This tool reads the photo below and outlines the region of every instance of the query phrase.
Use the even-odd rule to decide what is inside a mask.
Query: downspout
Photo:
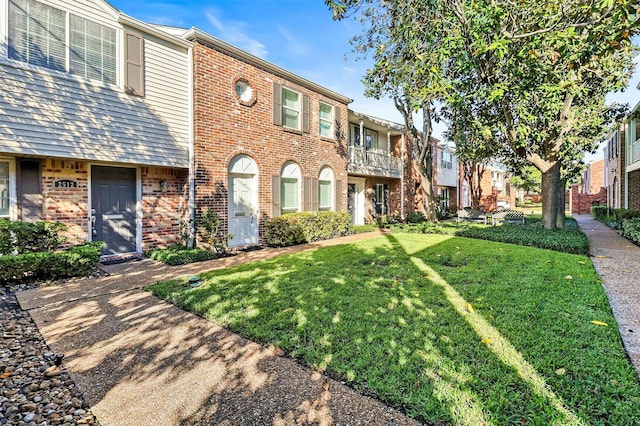
[[[189,75],[188,82],[188,97],[189,111],[188,115],[189,123],[189,174],[188,178],[189,182],[188,197],[189,220],[188,241],[188,248],[195,248],[195,143],[194,136],[195,132],[194,111],[194,72],[193,47],[188,47],[188,71]]]
[[[401,193],[401,216],[403,220],[405,217],[404,209],[405,197],[405,136],[404,131],[401,135]]]

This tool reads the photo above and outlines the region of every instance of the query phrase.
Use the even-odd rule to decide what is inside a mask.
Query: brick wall
[[[87,231],[88,227],[88,166],[86,162],[74,160],[65,160],[48,158],[43,161],[42,170],[43,215],[42,219],[64,223],[68,228],[65,234],[70,244],[76,244],[88,241]],[[55,188],[55,180],[68,179],[77,182],[77,188]]]
[[[157,167],[141,167],[142,185],[142,224],[143,250],[147,250],[153,247],[160,247],[164,248],[171,244],[179,242],[181,232],[188,232],[188,170]]]
[[[607,205],[607,188],[601,187],[599,191],[595,193],[587,194],[583,193],[580,185],[571,185],[571,203],[571,214],[590,214],[592,205]]]
[[[628,208],[633,209],[640,210],[640,170],[634,170],[636,171],[629,172],[627,184],[629,189],[628,196]]]
[[[228,167],[232,159],[239,154],[244,154],[256,161],[258,172],[259,236],[263,236],[263,226],[266,219],[272,216],[272,175],[279,175],[285,162],[292,161],[299,165],[303,181],[307,177],[317,179],[321,169],[326,166],[333,170],[335,181],[341,182],[342,188],[338,209],[344,211],[346,207],[347,189],[347,143],[348,115],[347,106],[232,57],[201,43],[194,45],[195,112],[196,204],[196,217],[208,208],[213,208],[221,216],[223,223],[221,232],[227,232]],[[287,130],[273,123],[273,82],[278,83],[310,97],[310,133]],[[334,106],[340,115],[340,139],[320,138],[319,133],[319,104],[321,100]],[[249,82],[255,93],[255,102],[250,103],[240,102],[235,93],[235,82],[241,78]]]
[[[142,228],[143,250],[155,247],[165,247],[170,244],[178,242],[181,223],[188,219],[188,170],[157,167],[141,167],[142,189]],[[89,193],[89,163],[83,161],[48,158],[43,160],[42,167],[43,220],[54,221],[64,223],[68,228],[65,234],[69,244],[77,244],[88,241]],[[55,180],[67,179],[77,182],[77,187],[63,188],[55,188]],[[160,180],[166,183],[166,191],[161,191]]]

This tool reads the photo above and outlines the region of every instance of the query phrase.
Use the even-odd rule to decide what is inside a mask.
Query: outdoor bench
[[[483,211],[472,209],[463,209],[457,211],[457,222],[468,221],[477,222],[481,222],[487,225],[487,215]]]
[[[525,224],[525,219],[524,214],[522,211],[506,209],[492,213],[491,220],[492,218],[492,224],[495,225],[502,222],[515,223],[520,223]]]

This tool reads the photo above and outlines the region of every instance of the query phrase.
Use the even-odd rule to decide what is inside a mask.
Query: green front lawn
[[[428,423],[505,425],[592,424],[633,425],[640,419],[640,385],[622,347],[616,324],[597,276],[587,257],[501,243],[450,236],[395,233],[356,243],[309,251],[204,274],[204,286],[191,290],[187,281],[173,280],[148,288],[155,294],[256,341],[281,347],[288,355],[344,381],[362,393],[369,394]]]

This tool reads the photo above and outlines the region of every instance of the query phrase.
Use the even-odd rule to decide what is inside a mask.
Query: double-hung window
[[[295,163],[291,162],[287,162],[282,169],[280,182],[281,186],[280,192],[281,198],[281,213],[283,214],[295,212],[299,211],[300,201],[299,203],[300,183],[301,174],[299,166]]]
[[[75,74],[90,79],[113,84],[117,83],[116,30],[96,23],[33,0],[9,0],[8,58],[20,61],[33,65]]]
[[[70,49],[70,72],[88,78],[112,84],[116,84],[116,29],[106,27],[71,14],[70,19],[70,35],[69,39]]]
[[[282,112],[283,126],[297,130],[301,130],[300,120],[301,112],[301,97],[299,93],[283,87],[282,90]]]
[[[441,165],[443,169],[452,169],[452,156],[450,152],[442,151],[441,152]]]
[[[66,32],[66,15],[64,11],[48,6],[33,0],[9,0],[9,19],[8,50],[9,58],[35,65],[61,71],[66,71],[66,50],[65,46]]]
[[[329,167],[324,167],[321,171],[319,176],[318,183],[318,211],[331,211],[333,206],[333,183],[334,179],[333,172]]]
[[[320,101],[319,108],[319,118],[320,136],[329,138],[333,138],[333,120],[334,122],[333,115],[334,115],[333,106]]]

